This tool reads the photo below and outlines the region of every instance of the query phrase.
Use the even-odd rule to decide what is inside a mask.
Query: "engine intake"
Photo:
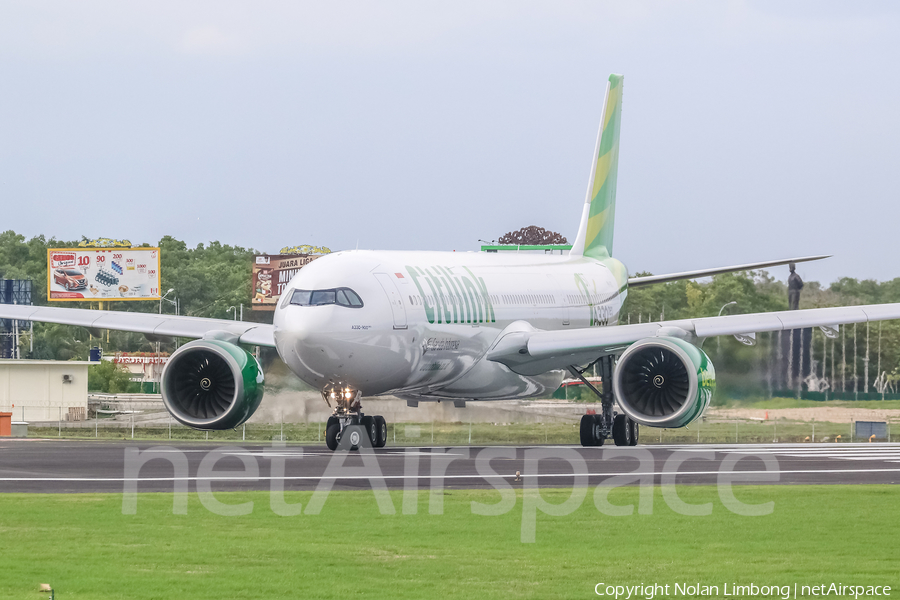
[[[633,420],[643,425],[668,428],[684,427],[701,415],[710,404],[715,388],[715,372],[711,361],[702,350],[679,338],[665,337],[655,337],[634,342],[620,357],[613,378],[613,387],[619,407]]]
[[[171,356],[161,376],[161,392],[166,407],[175,419],[185,425],[198,429],[221,430],[235,428],[251,417],[262,400],[264,388],[264,378],[261,366],[251,354],[237,345],[218,340],[197,340],[184,345]]]

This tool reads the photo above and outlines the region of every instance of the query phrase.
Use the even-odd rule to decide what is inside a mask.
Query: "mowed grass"
[[[280,517],[271,512],[268,492],[222,493],[215,496],[224,503],[255,502],[251,515],[233,517],[217,516],[204,508],[196,495],[190,495],[187,515],[172,515],[172,494],[140,494],[136,515],[123,515],[121,494],[0,494],[0,560],[3,566],[0,597],[11,599],[48,598],[37,592],[39,582],[53,584],[58,599],[303,598],[591,598],[596,584],[676,583],[781,585],[835,583],[900,587],[900,519],[896,518],[900,488],[889,486],[751,486],[735,488],[738,500],[753,504],[774,501],[774,513],[760,517],[740,516],[726,510],[714,486],[679,486],[678,495],[688,503],[713,502],[712,515],[700,517],[682,516],[668,508],[658,488],[655,493],[652,514],[610,517],[595,508],[592,488],[578,510],[563,517],[538,514],[535,543],[521,543],[523,496],[519,489],[515,507],[501,516],[473,515],[470,502],[497,503],[498,491],[445,490],[442,514],[429,514],[429,493],[419,492],[416,514],[403,514],[402,492],[391,493],[396,515],[382,515],[371,491],[332,492],[320,514]],[[609,497],[614,504],[637,504],[638,488],[614,488]],[[566,501],[572,489],[542,490],[543,499],[555,503]],[[311,493],[287,493],[288,502],[308,502]]]

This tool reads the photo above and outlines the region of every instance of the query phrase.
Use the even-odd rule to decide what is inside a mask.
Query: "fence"
[[[68,413],[60,409],[57,422],[31,422],[29,428],[29,437],[51,437],[113,439],[231,441],[324,443],[325,422],[298,423],[280,421],[276,423],[248,423],[232,430],[218,431],[200,431],[185,427],[164,413],[140,414],[136,411],[118,418],[105,417],[82,420],[66,420]],[[672,429],[640,428],[640,444],[688,444],[840,442],[870,441],[868,437],[861,439],[855,429],[855,423],[809,422],[781,420],[766,421],[742,420],[711,422],[700,420],[686,428]],[[450,422],[388,423],[388,440],[391,445],[482,445],[577,444],[579,440],[579,422],[510,423]],[[876,441],[892,441],[891,423],[887,421],[882,428],[871,429],[877,434]]]
[[[800,399],[816,401],[830,401],[834,400],[851,401],[870,401],[893,400],[900,400],[900,394],[869,392],[837,392],[833,391],[821,392],[814,392],[803,390],[799,394]],[[775,390],[772,394],[773,397],[787,398],[794,398],[798,396],[796,390]]]

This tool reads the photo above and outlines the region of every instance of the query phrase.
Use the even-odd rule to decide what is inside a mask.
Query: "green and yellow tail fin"
[[[602,115],[582,219],[571,254],[602,258],[612,255],[613,233],[622,100],[623,75],[611,74],[608,81]]]

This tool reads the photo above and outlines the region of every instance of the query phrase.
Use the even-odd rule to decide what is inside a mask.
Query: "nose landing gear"
[[[331,408],[334,401],[333,412],[326,423],[326,446],[333,451],[340,446],[350,450],[356,450],[361,446],[380,448],[386,446],[387,436],[387,422],[382,416],[369,416],[364,414],[361,409],[361,392],[355,389],[338,385],[322,390],[323,398]]]

